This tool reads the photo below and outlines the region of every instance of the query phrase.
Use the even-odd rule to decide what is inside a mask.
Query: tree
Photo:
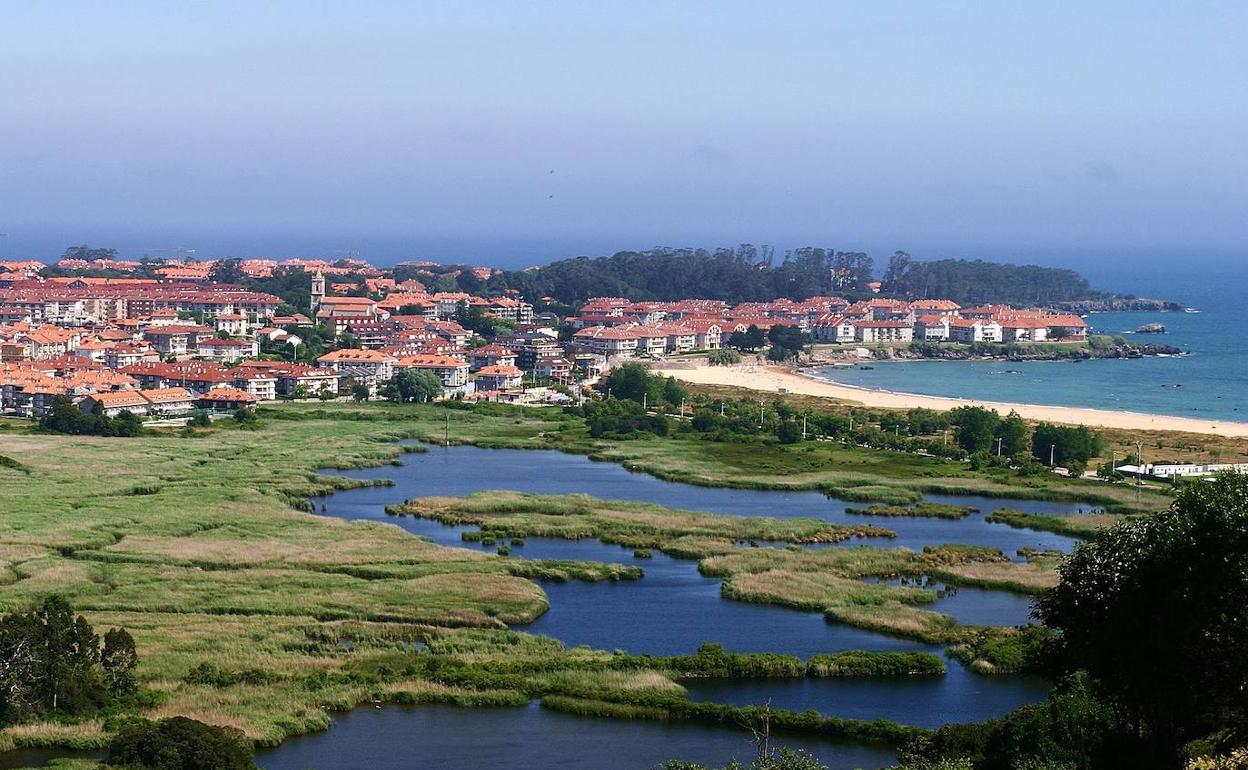
[[[782,422],[778,425],[776,434],[780,444],[794,444],[802,441],[802,431],[800,425],[795,421],[787,420]]]
[[[251,745],[239,729],[210,725],[184,717],[174,717],[156,722],[142,720],[123,727],[109,743],[106,764],[151,768],[158,770],[255,770]]]
[[[649,407],[658,407],[665,403],[673,407],[677,406],[688,397],[687,391],[672,377],[665,378],[650,374],[649,370],[641,364],[631,363],[616,368],[602,378],[596,386],[597,390],[614,398],[628,399]]]
[[[741,362],[741,355],[735,350],[724,348],[709,351],[707,358],[709,365],[732,365]]]
[[[50,596],[31,612],[11,614],[0,619],[0,725],[42,717],[53,713],[73,716],[93,714],[109,703],[110,693],[106,683],[107,671],[101,667],[100,641],[88,622],[80,615],[76,616],[68,602],[61,597]],[[120,639],[115,636],[113,664],[126,658],[120,652]]]
[[[890,257],[887,269],[882,279],[882,291],[892,293],[896,292],[908,270],[912,261],[910,255],[904,251],[898,250]]]
[[[100,661],[103,669],[106,686],[113,697],[123,697],[133,694],[137,689],[134,671],[138,663],[138,656],[132,636],[125,629],[115,628],[108,631],[104,637]]]
[[[112,260],[116,258],[117,254],[116,249],[110,248],[94,248],[87,245],[79,245],[66,248],[60,259],[74,259],[87,261]]]
[[[1059,567],[1059,584],[1036,602],[1039,619],[1059,633],[1049,657],[1057,674],[1086,670],[1103,699],[1115,710],[1118,728],[1136,749],[1137,766],[1179,767],[1179,751],[1186,742],[1215,733],[1243,736],[1248,728],[1248,476],[1226,475],[1211,483],[1185,485],[1170,508],[1154,516],[1126,521],[1083,544]]]
[[[217,261],[210,272],[211,279],[214,283],[231,284],[242,284],[246,282],[248,277],[241,267],[241,260],[236,258]]]
[[[774,325],[767,331],[767,338],[771,345],[768,358],[774,361],[781,361],[797,357],[810,343],[809,335],[801,331],[799,327],[790,325]]]
[[[398,403],[421,403],[431,401],[442,395],[444,387],[441,379],[428,370],[414,369],[400,369],[380,390],[382,397]]]
[[[1035,428],[1032,438],[1032,454],[1039,460],[1046,463],[1051,460],[1057,466],[1082,469],[1090,459],[1100,454],[1103,444],[1101,436],[1085,426],[1072,427],[1041,423]]]
[[[729,347],[739,351],[754,350],[757,348],[750,348],[750,340],[746,333],[742,330],[734,330],[729,336],[725,344]]]
[[[964,406],[949,411],[949,422],[956,427],[955,438],[959,446],[967,452],[989,452],[993,444],[1000,418],[994,411],[980,407]]]
[[[56,396],[51,401],[47,412],[40,419],[39,425],[42,430],[72,435],[92,435],[116,437],[131,437],[139,435],[142,431],[142,421],[138,416],[124,409],[117,417],[108,417],[98,410],[91,412],[82,411],[69,397]]]
[[[1002,420],[996,429],[995,434],[996,438],[1000,440],[999,454],[1008,457],[1012,457],[1026,451],[1029,445],[1029,437],[1026,425],[1020,415],[1015,411],[1011,411],[1004,420]]]
[[[639,433],[650,433],[661,436],[668,434],[670,427],[669,419],[662,415],[648,414],[639,402],[628,399],[613,399],[588,402],[582,407],[590,437],[596,438],[607,436],[624,437]]]
[[[752,324],[745,330],[745,336],[747,345],[750,350],[756,350],[762,347],[766,344],[766,337],[763,331],[756,325]]]
[[[353,379],[349,379],[344,382],[345,390],[352,398],[355,402],[366,402],[371,396],[371,392],[369,388],[366,384]]]

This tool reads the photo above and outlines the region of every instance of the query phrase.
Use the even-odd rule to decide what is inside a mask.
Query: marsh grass
[[[1051,532],[1072,537],[1083,538],[1091,537],[1103,530],[1131,517],[1113,514],[1087,514],[1053,515],[1032,514],[1003,506],[989,514],[986,520],[993,523],[1000,523],[1016,528]]]
[[[386,508],[393,515],[410,515],[454,525],[478,525],[479,532],[463,532],[463,539],[489,545],[492,540],[519,537],[544,537],[574,540],[591,538],[638,549],[655,548],[669,552],[668,544],[674,544],[679,554],[690,558],[708,554],[696,545],[722,550],[721,542],[752,541],[800,543],[836,543],[855,537],[892,537],[892,531],[872,526],[845,527],[816,519],[777,519],[762,517],[739,517],[673,509],[649,503],[601,499],[582,494],[546,495],[490,490],[459,498],[443,497],[418,498]]]
[[[816,677],[831,678],[940,676],[946,674],[946,666],[941,658],[931,653],[921,652],[882,652],[859,650],[812,657],[807,664],[807,675]]]
[[[881,505],[873,505],[866,508],[858,508],[846,507],[846,513],[871,516],[900,517],[928,517],[955,520],[964,518],[972,513],[976,513],[979,509],[972,507],[941,503],[921,502],[911,506]]]

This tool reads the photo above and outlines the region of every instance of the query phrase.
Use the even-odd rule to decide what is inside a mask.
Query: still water
[[[689,654],[706,641],[740,652],[778,651],[804,657],[847,649],[926,650],[940,654],[942,650],[825,621],[820,614],[721,599],[719,580],[701,577],[694,562],[674,559],[656,551],[651,559],[635,559],[631,550],[595,541],[527,538],[511,557],[588,560],[640,565],[647,573],[640,581],[544,583],[552,609],[522,630],[559,639],[566,644],[660,655]],[[351,519],[387,521],[442,544],[480,549],[480,544],[462,542],[461,534],[472,527],[453,527],[414,518],[386,516],[383,505],[403,499],[433,495],[464,495],[488,489],[508,489],[536,493],[582,493],[734,515],[802,516],[852,524],[865,518],[845,513],[845,504],[816,492],[779,492],[710,488],[667,482],[579,456],[545,451],[491,450],[459,446],[403,456],[403,465],[344,472],[349,477],[392,479],[394,487],[370,487],[340,492],[317,501],[327,515]],[[849,682],[818,681],[688,682],[693,697],[740,703],[773,702],[776,706],[798,710],[813,708],[830,715],[863,718],[885,718],[922,726],[985,719],[1044,697],[1044,682],[1018,677],[983,678],[953,662],[946,676],[920,680]],[[1073,539],[985,523],[982,514],[958,521],[939,519],[868,519],[899,530],[898,540],[857,541],[888,547],[899,544],[914,548],[949,542],[985,544],[1012,552],[1022,547],[1070,549]],[[1031,602],[1026,598],[1003,592],[960,589],[929,606],[967,623],[1015,625],[1026,622]],[[1079,506],[1019,500],[1017,506],[1037,512],[1070,512]],[[973,497],[938,498],[991,511],[1000,501]]]
[[[745,731],[701,725],[585,718],[548,711],[534,704],[520,709],[459,709],[445,706],[361,708],[339,717],[329,731],[291,739],[277,748],[260,752],[256,761],[265,770],[499,770],[519,768],[537,770],[645,770],[671,758],[710,763],[717,768],[734,757],[748,761],[753,751]],[[881,767],[894,761],[893,752],[874,747],[832,744],[798,736],[779,736],[783,744],[812,753],[834,770]]]

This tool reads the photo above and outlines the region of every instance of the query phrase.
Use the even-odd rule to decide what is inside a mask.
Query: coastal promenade
[[[1230,421],[1198,419],[1131,412],[1004,402],[910,394],[848,386],[802,375],[790,368],[752,364],[729,366],[694,365],[690,362],[664,362],[651,368],[653,372],[695,384],[729,386],[774,393],[783,392],[834,399],[861,404],[866,407],[903,409],[924,408],[943,410],[970,405],[990,408],[1003,415],[1015,411],[1025,419],[1064,424],[1093,426],[1128,430],[1173,431],[1232,437],[1248,437],[1248,423]]]

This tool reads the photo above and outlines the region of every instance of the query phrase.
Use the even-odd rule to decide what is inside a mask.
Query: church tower
[[[310,302],[311,312],[314,318],[319,310],[326,293],[325,288],[325,278],[319,269],[312,279],[310,292],[311,298]]]

